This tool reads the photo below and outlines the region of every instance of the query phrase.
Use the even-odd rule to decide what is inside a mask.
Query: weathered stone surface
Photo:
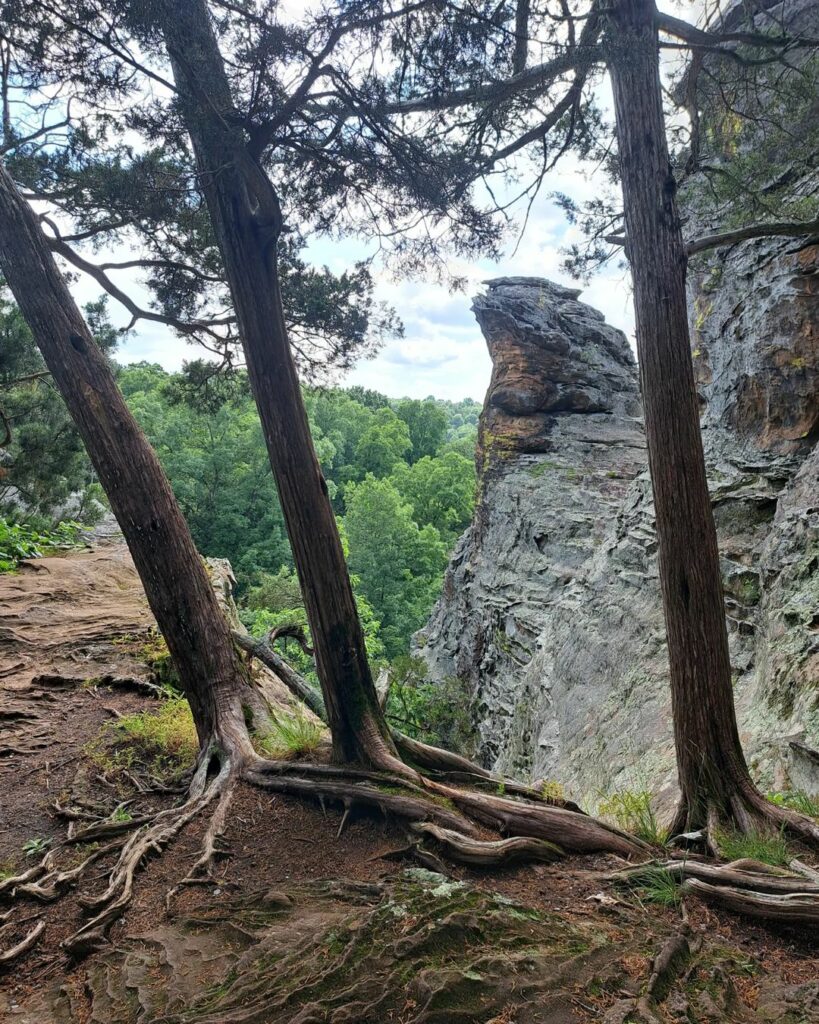
[[[500,770],[558,779],[586,801],[618,788],[659,788],[666,804],[674,794],[674,766],[665,639],[657,574],[654,524],[634,365],[624,337],[566,289],[533,279],[501,279],[474,306],[495,364],[478,442],[482,487],[474,522],[456,548],[439,602],[417,642],[434,678],[457,675],[471,687],[479,757]],[[770,241],[740,245],[722,262],[719,282],[708,265],[692,278],[692,327],[703,407],[703,433],[720,542],[740,729],[752,763],[763,784],[817,789],[819,776],[809,751],[819,745],[817,534],[819,463],[816,450],[819,370],[819,281],[815,248]]]

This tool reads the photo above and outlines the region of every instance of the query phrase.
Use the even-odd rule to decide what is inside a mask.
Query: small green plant
[[[544,799],[549,800],[560,800],[564,799],[564,788],[562,784],[554,780],[548,780],[544,779],[541,783],[541,792]]]
[[[155,710],[149,710],[124,717],[113,724],[116,731],[149,753],[160,753],[188,764],[194,760],[198,751],[198,740],[192,715],[187,700],[182,697],[173,697],[164,702]]]
[[[78,535],[84,526],[74,521],[62,522],[51,530],[39,530],[27,524],[10,522],[6,517],[0,517],[0,573],[15,572],[22,560],[41,557],[57,550],[65,550],[82,546],[78,539]]]
[[[615,792],[601,801],[598,810],[600,816],[610,819],[620,828],[654,845],[663,845],[668,837],[666,831],[658,822],[652,806],[652,794],[647,790],[636,791],[624,790]]]
[[[115,822],[129,822],[133,820],[133,816],[126,807],[121,806],[117,808],[112,816],[111,820]]]
[[[47,838],[40,837],[27,840],[23,845],[22,849],[25,857],[31,857],[43,855],[47,851],[51,845],[51,839]]]
[[[136,655],[148,666],[155,681],[165,689],[169,696],[179,696],[180,692],[178,676],[165,640],[159,631],[152,628],[149,632],[147,638],[139,645]]]
[[[266,733],[255,735],[254,740],[261,753],[274,758],[285,759],[294,759],[313,752],[321,741],[324,731],[322,725],[297,708],[291,713],[281,713],[271,716],[271,725]]]
[[[680,884],[668,870],[660,867],[648,867],[644,872],[632,877],[629,882],[634,892],[642,902],[656,904],[671,907],[679,906],[681,901]]]
[[[729,861],[744,859],[751,859],[775,866],[787,865],[791,858],[783,831],[776,833],[753,831],[745,833],[731,830],[718,830],[715,836],[717,844],[724,858]]]
[[[386,710],[388,721],[413,738],[458,752],[469,753],[474,734],[469,712],[470,702],[465,683],[456,677],[447,677],[442,681],[433,683],[428,680],[426,664],[421,658],[402,656],[392,663],[392,679]]]
[[[768,793],[768,799],[777,805],[787,807],[807,816],[819,818],[819,797],[814,797],[803,790]]]
[[[98,736],[84,747],[84,752],[104,774],[116,776],[140,766],[147,768],[151,775],[169,783],[177,779],[194,763],[198,750],[198,738],[190,709],[185,698],[173,696],[155,708],[126,716],[104,727]],[[130,820],[129,812],[121,807],[115,820],[121,821]]]

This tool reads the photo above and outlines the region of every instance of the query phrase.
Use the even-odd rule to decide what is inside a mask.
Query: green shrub
[[[260,752],[267,756],[277,759],[293,759],[301,757],[314,751],[324,736],[324,727],[300,709],[296,709],[291,713],[279,713],[271,716],[271,725],[266,733],[254,735],[254,742]]]
[[[620,828],[654,845],[663,845],[667,838],[667,831],[659,825],[652,806],[652,794],[647,790],[635,791],[624,790],[615,792],[602,800],[598,808],[599,815],[612,821]]]
[[[428,681],[424,659],[406,656],[395,659],[392,666],[392,680],[386,710],[388,720],[403,732],[413,738],[458,752],[468,752],[473,741],[473,730],[468,711],[469,699],[462,682],[452,676],[437,684]]]
[[[39,530],[30,525],[11,522],[6,517],[0,517],[0,573],[15,572],[21,560],[41,557],[58,550],[66,550],[82,546],[78,539],[78,534],[83,528],[81,524],[71,521],[62,522],[51,530]]]

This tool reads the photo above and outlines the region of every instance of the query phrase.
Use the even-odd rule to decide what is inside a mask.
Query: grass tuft
[[[679,906],[681,899],[680,883],[667,869],[659,867],[647,867],[645,871],[630,878],[629,884],[641,902],[673,907]]]
[[[803,790],[794,790],[778,793],[768,793],[768,800],[779,806],[783,806],[810,817],[819,818],[819,797],[812,796]]]
[[[181,697],[174,697],[164,702],[155,710],[148,710],[123,717],[115,723],[115,729],[149,753],[159,753],[187,763],[195,759],[198,751],[198,741],[192,715],[187,700]]]
[[[720,830],[714,835],[720,851],[726,860],[731,861],[748,858],[775,866],[787,865],[791,857],[783,831],[772,833],[753,831],[747,833],[731,830]]]
[[[667,831],[658,822],[652,806],[652,794],[647,790],[636,791],[622,790],[614,793],[602,800],[598,808],[599,815],[610,820],[620,828],[653,845],[663,846],[668,838]]]
[[[290,713],[281,713],[271,716],[271,724],[266,733],[255,733],[254,742],[260,753],[276,759],[295,759],[306,755],[315,750],[323,738],[324,730],[323,726],[302,711],[298,709]]]
[[[85,745],[84,751],[104,774],[116,776],[139,767],[147,768],[150,774],[167,784],[178,780],[195,762],[199,747],[198,738],[189,705],[184,698],[175,696],[148,710],[126,716],[104,727],[97,738]]]

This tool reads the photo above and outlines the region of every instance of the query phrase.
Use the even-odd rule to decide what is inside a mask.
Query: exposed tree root
[[[724,865],[688,860],[673,860],[665,862],[652,862],[627,869],[610,876],[609,880],[616,883],[635,884],[657,872],[666,873],[681,883],[683,891],[737,912],[783,924],[800,925],[808,924],[819,929],[819,882],[807,879],[803,874],[774,873],[770,870],[746,870],[747,860]]]
[[[44,921],[40,920],[27,934],[20,942],[0,954],[0,967],[13,961],[33,947],[38,941],[45,929],[46,925]]]
[[[819,895],[819,883],[808,881],[800,875],[791,875],[766,871],[750,871],[738,866],[747,862],[740,861],[725,865],[689,860],[671,860],[666,862],[653,861],[625,869],[609,876],[609,880],[618,883],[627,883],[645,877],[647,873],[661,871],[681,882],[693,878],[715,885],[732,886],[769,894],[791,894],[795,892]]]
[[[819,849],[819,823],[789,808],[773,804],[765,798],[747,777],[733,783],[723,780],[717,792],[726,794],[720,798],[706,798],[698,809],[690,807],[684,798],[679,803],[670,831],[674,835],[700,829],[706,830],[706,845],[713,856],[720,858],[719,836],[720,830],[737,831],[746,834],[783,832],[789,837]]]
[[[185,877],[167,893],[165,898],[166,908],[169,908],[172,899],[181,887],[205,884],[212,880],[212,871],[215,858],[224,851],[220,848],[226,827],[228,811],[236,788],[236,775],[229,775],[222,789],[216,809],[212,815],[204,836],[201,853]]]
[[[60,897],[66,891],[78,882],[88,867],[93,863],[122,847],[126,842],[125,838],[119,838],[93,852],[79,864],[73,868],[63,871],[52,870],[47,872],[35,881],[18,884],[12,891],[13,896],[26,896],[42,902],[52,902]]]
[[[187,875],[168,892],[167,905],[181,886],[207,883],[227,825],[232,797],[240,779],[268,790],[338,804],[343,810],[339,835],[354,809],[373,810],[415,826],[418,853],[434,866],[442,864],[434,851],[423,849],[425,839],[444,857],[457,862],[494,868],[523,861],[552,861],[567,851],[610,851],[630,858],[644,856],[651,849],[644,843],[581,812],[575,805],[549,800],[531,788],[495,776],[465,759],[395,733],[396,748],[412,763],[406,763],[384,745],[383,756],[374,757],[375,766],[367,768],[264,759],[253,751],[241,707],[237,704],[220,709],[219,734],[203,750],[183,802],[175,807],[121,821],[117,810],[103,816],[94,812],[100,809],[54,805],[55,812],[69,821],[69,836],[34,868],[0,884],[0,896],[29,898],[48,903],[81,881],[90,866],[108,855],[117,854],[104,891],[93,897],[80,897],[80,902],[91,918],[62,944],[65,951],[78,956],[105,944],[108,928],[124,913],[132,898],[135,876],[150,855],[161,851],[197,816],[216,803],[202,841],[202,849]],[[313,711],[323,711],[319,696],[266,646],[251,642],[254,655],[264,646],[265,659]],[[70,870],[58,870],[55,859],[58,848],[100,841],[103,845]],[[505,837],[486,838],[485,827]],[[490,786],[504,794],[484,791]]]
[[[520,862],[554,862],[564,856],[564,851],[555,845],[542,840],[519,837],[492,841],[478,840],[427,822],[416,822],[411,827],[412,831],[424,837],[430,837],[441,847],[447,858],[458,863],[481,867],[493,867]]]
[[[720,885],[713,885],[692,877],[683,884],[683,892],[693,895],[739,914],[785,925],[809,926],[814,930],[819,930],[819,894],[796,891],[789,894],[774,894]]]

